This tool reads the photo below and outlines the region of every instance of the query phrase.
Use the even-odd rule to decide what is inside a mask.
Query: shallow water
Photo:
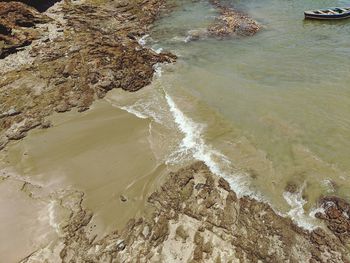
[[[204,38],[195,42],[188,42],[188,32],[192,30],[203,31],[213,19],[216,11],[205,1],[182,4],[172,15],[160,20],[147,41],[155,50],[162,48],[173,51],[180,57],[176,65],[162,68],[162,77],[153,83],[153,94],[149,99],[139,97],[136,107],[142,112],[142,100],[146,101],[156,97],[164,102],[154,107],[152,116],[167,116],[164,123],[175,122],[180,133],[178,145],[170,155],[168,163],[181,163],[193,158],[205,161],[215,172],[232,179],[231,183],[243,194],[251,193],[270,202],[279,210],[297,217],[314,207],[318,198],[325,194],[337,194],[350,200],[350,73],[350,24],[348,20],[333,22],[303,21],[303,11],[327,6],[350,5],[350,1],[288,1],[276,0],[260,1],[248,0],[244,1],[225,1],[230,5],[251,15],[263,25],[264,29],[255,36],[247,38],[238,37],[222,40]],[[292,199],[284,193],[287,184],[294,184],[301,190]],[[132,105],[136,98],[124,103]]]
[[[76,189],[85,192],[84,206],[94,212],[93,222],[94,230],[97,234],[104,234],[124,226],[130,218],[140,214],[144,209],[148,194],[154,190],[153,184],[166,170],[165,166],[158,163],[148,141],[149,133],[149,121],[140,119],[126,112],[114,107],[105,101],[99,101],[94,104],[93,108],[82,114],[73,111],[63,114],[56,114],[52,119],[54,126],[47,130],[34,130],[23,140],[11,144],[5,160],[17,173],[54,191],[62,189]],[[121,196],[125,197],[127,201],[123,203]]]

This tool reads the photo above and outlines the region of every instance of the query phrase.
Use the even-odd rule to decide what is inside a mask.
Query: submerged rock
[[[239,12],[230,7],[223,4],[218,0],[209,0],[215,8],[216,7],[220,15],[215,20],[208,28],[209,35],[222,38],[222,37],[226,37],[234,34],[242,36],[251,36],[257,33],[262,27],[254,20],[241,12]]]
[[[185,42],[201,40],[210,37],[215,37],[221,39],[228,37],[237,36],[252,36],[258,32],[261,28],[260,24],[256,21],[247,15],[243,13],[236,10],[228,5],[224,4],[219,0],[210,0],[210,2],[217,11],[219,15],[215,18],[213,22],[205,29],[196,29],[190,30],[187,34]]]

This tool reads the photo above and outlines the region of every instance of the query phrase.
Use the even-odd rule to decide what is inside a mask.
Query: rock
[[[8,142],[8,138],[5,136],[0,136],[0,150],[4,149],[6,145]]]
[[[199,29],[195,30],[192,30],[188,31],[188,32],[186,40],[187,42],[190,41],[196,41],[204,38],[208,36],[208,32],[207,29]]]
[[[220,187],[227,191],[230,191],[231,189],[229,184],[225,179],[221,178],[220,178],[218,182],[219,186]]]
[[[117,246],[117,250],[120,251],[124,250],[126,246],[125,242],[123,241],[125,240],[118,240],[116,246]]]
[[[325,213],[316,213],[315,216],[320,219],[325,221],[327,226],[335,235],[339,237],[342,242],[345,243],[350,244],[350,204],[343,199],[335,196],[329,196],[323,197],[320,201],[320,205],[323,209]]]
[[[246,15],[231,8],[223,4],[218,0],[210,0],[210,2],[219,12],[220,16],[216,18],[214,22],[208,27],[208,31],[209,35],[217,37],[222,38],[234,35],[234,34],[244,36],[251,36],[257,33],[261,28],[259,24],[254,20]]]
[[[128,91],[134,92],[150,84],[153,78],[155,63],[172,63],[177,57],[169,53],[158,54],[151,49],[142,47],[136,39],[130,38],[130,34],[136,36],[147,33],[149,26],[158,15],[164,4],[164,0],[159,1],[153,0],[129,2],[125,5],[119,5],[121,1],[108,1],[102,0],[103,4],[95,1],[61,1],[55,8],[50,10],[50,18],[23,3],[13,2],[0,2],[0,43],[6,43],[0,45],[0,85],[2,90],[0,97],[2,108],[6,112],[13,107],[21,110],[17,117],[0,114],[0,135],[5,134],[7,129],[27,118],[41,120],[56,112],[65,112],[74,107],[78,107],[78,112],[86,111],[96,99],[103,98],[110,89],[121,88]],[[28,0],[33,6],[51,4],[56,1],[46,1],[38,0],[37,4]],[[2,59],[12,54],[11,67]],[[25,133],[20,133],[11,138],[25,137]],[[25,47],[27,52],[15,53]]]
[[[150,233],[150,229],[148,225],[145,225],[145,226],[142,231],[142,235],[145,236],[143,237],[147,239],[149,237]]]
[[[180,237],[183,241],[183,242],[187,242],[186,241],[189,236],[188,233],[187,233],[182,225],[181,225],[177,227],[176,232],[176,236]]]
[[[14,116],[20,114],[21,112],[16,110],[15,108],[12,108],[6,112],[0,114],[0,119],[2,118]]]
[[[349,262],[347,249],[342,234],[336,237],[328,231],[317,229],[311,232],[301,229],[288,218],[278,216],[269,205],[247,197],[237,198],[233,190],[225,191],[218,184],[225,185],[222,180],[210,172],[203,162],[198,162],[169,175],[163,185],[149,198],[152,214],[144,218],[130,220],[126,227],[119,232],[115,231],[99,239],[89,239],[91,214],[81,207],[73,212],[67,226],[63,228],[64,233],[60,238],[63,245],[59,250],[63,261],[86,262],[96,263],[112,259],[116,262],[148,262],[171,261],[175,257],[181,262],[208,262],[215,258],[220,262],[307,262]],[[181,200],[180,205],[178,200],[183,186],[192,186],[191,195]],[[338,208],[347,209],[346,205],[338,199],[328,198],[327,201],[336,203]],[[208,207],[204,205],[206,199],[215,197],[217,205]],[[203,181],[203,175],[206,179],[205,186],[196,191],[194,182]],[[35,259],[35,253],[29,259]],[[79,201],[80,207],[83,202]]]
[[[17,2],[0,2],[0,42],[4,41],[4,46],[0,47],[0,59],[17,52],[21,48],[31,44],[33,40],[38,39],[40,36],[39,32],[34,28],[36,24],[46,23],[51,19],[39,13],[34,9],[24,4]]]
[[[52,125],[51,121],[47,120],[44,120],[41,124],[41,128],[44,129],[50,128]]]
[[[20,114],[21,112],[16,110],[15,108],[11,108],[7,113],[8,116],[14,116]]]
[[[297,193],[299,189],[298,185],[296,183],[292,182],[288,182],[285,188],[285,191],[291,193]]]
[[[56,112],[61,113],[69,111],[70,109],[69,105],[67,103],[63,103],[59,105],[55,108]]]
[[[122,196],[121,194],[120,199],[122,202],[126,202],[129,200],[123,195]]]

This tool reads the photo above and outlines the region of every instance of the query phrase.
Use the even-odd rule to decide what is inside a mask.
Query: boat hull
[[[350,9],[348,8],[330,8],[332,9],[324,10],[306,11],[304,12],[305,18],[305,19],[309,19],[328,20],[337,20],[350,18]]]
[[[329,15],[322,16],[318,15],[313,15],[305,14],[305,19],[310,19],[327,20],[338,20],[343,19],[350,18],[350,14],[344,15],[329,16]]]

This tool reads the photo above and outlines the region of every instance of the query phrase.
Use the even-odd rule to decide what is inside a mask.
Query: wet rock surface
[[[321,206],[325,213],[320,212],[316,213],[316,217],[324,220],[327,226],[344,244],[348,244],[350,240],[350,205],[344,200],[338,197],[334,196],[329,196],[321,199],[320,202]]]
[[[0,4],[0,18],[4,17],[4,25],[5,29],[0,36],[7,41],[1,49],[4,59],[0,60],[0,72],[3,76],[0,80],[0,136],[1,140],[0,148],[4,147],[6,141],[23,138],[28,130],[38,126],[48,116],[54,112],[65,112],[76,106],[80,112],[87,110],[95,99],[103,98],[108,91],[115,88],[120,88],[130,91],[136,91],[148,85],[152,80],[155,64],[160,63],[172,62],[177,58],[173,55],[168,53],[158,54],[147,48],[142,47],[137,41],[147,30],[159,13],[163,5],[163,1],[148,0],[144,1],[111,1],[89,2],[65,1],[57,4],[44,14],[39,14],[36,10],[21,3],[5,2]],[[27,27],[18,36],[12,34],[11,30],[30,23],[34,25],[27,34]],[[13,50],[28,44],[32,44],[23,51],[10,55],[9,50]],[[16,114],[8,114],[9,109],[16,109]]]
[[[167,180],[158,191],[151,194],[148,201],[154,213],[148,218],[131,219],[125,228],[119,232],[114,232],[99,240],[89,237],[89,230],[88,225],[92,215],[80,208],[71,217],[71,221],[64,227],[61,243],[64,244],[59,253],[62,262],[348,262],[345,245],[333,233],[318,228],[311,233],[296,226],[290,219],[279,216],[268,205],[246,197],[238,198],[224,179],[214,176],[203,163],[199,162],[169,175]],[[33,262],[29,256],[24,262]],[[34,253],[32,257],[38,256]]]
[[[256,21],[248,15],[241,12],[237,10],[231,6],[226,4],[221,1],[217,0],[210,0],[211,5],[214,7],[218,14],[218,15],[211,24],[207,28],[197,29],[190,30],[187,35],[186,41],[196,41],[210,37],[214,37],[218,39],[222,39],[235,36],[252,36],[261,30],[261,25]]]
[[[221,1],[215,0],[210,0],[210,2],[218,11],[220,15],[215,20],[209,27],[208,30],[209,35],[215,37],[222,38],[234,35],[245,36],[251,36],[257,33],[262,27],[254,20],[247,15],[232,8],[231,7],[221,3]]]

